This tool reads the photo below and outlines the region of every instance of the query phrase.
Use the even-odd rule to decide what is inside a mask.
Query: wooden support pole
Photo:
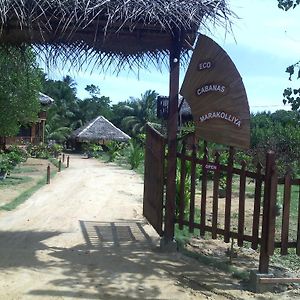
[[[61,159],[59,159],[58,168],[58,172],[61,172],[61,162],[62,164]]]
[[[69,168],[69,164],[70,158],[68,155],[67,160],[67,166],[65,167]]]
[[[62,157],[62,161],[64,164],[65,160],[65,154],[63,152]]]
[[[47,167],[47,178],[46,183],[49,184],[50,184],[50,163]]]
[[[269,268],[269,260],[274,251],[275,225],[275,211],[277,188],[277,176],[275,162],[275,153],[272,151],[268,151],[266,159],[266,169],[264,191],[263,217],[262,224],[262,230],[261,243],[259,263],[259,273],[268,274]]]
[[[174,230],[176,187],[176,141],[178,122],[178,102],[179,82],[180,60],[180,54],[181,46],[179,32],[175,29],[172,38],[172,43],[170,51],[170,72],[169,95],[168,125],[167,123],[168,139],[167,175],[166,194],[166,206],[165,219],[164,238],[164,242],[167,243],[172,241],[174,236]]]

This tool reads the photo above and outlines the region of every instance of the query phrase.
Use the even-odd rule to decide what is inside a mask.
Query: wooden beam
[[[180,36],[177,31],[172,37],[172,46],[170,50],[170,72],[169,95],[169,111],[167,128],[168,132],[168,145],[167,168],[166,204],[165,226],[164,231],[164,239],[166,243],[172,241],[174,237],[175,211],[176,185],[176,141],[178,122],[178,102],[179,82],[180,60],[180,55],[181,47]]]

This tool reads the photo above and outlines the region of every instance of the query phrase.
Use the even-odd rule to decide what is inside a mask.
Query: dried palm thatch
[[[133,68],[137,67],[146,66],[150,63],[160,65],[168,55],[171,44],[172,35],[179,30],[183,53],[189,49],[194,42],[197,32],[201,26],[208,28],[213,25],[230,26],[230,20],[233,14],[228,7],[227,0],[0,0],[0,43],[6,43],[17,44],[28,43],[37,45],[48,53],[50,61],[55,62],[59,54],[62,60],[70,60],[78,66],[91,60],[105,69],[113,63],[116,70],[122,69],[123,65],[127,64]]]
[[[70,136],[71,140],[78,142],[95,142],[104,143],[108,141],[115,141],[122,142],[129,141],[130,137],[102,116],[98,116],[98,117],[92,120],[87,124],[75,130]]]

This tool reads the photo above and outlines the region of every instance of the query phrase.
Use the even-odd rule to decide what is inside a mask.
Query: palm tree
[[[128,130],[130,130],[132,135],[136,135],[145,132],[145,125],[149,122],[153,122],[157,120],[156,113],[156,98],[158,94],[154,91],[148,90],[143,94],[142,93],[141,98],[132,98],[128,104],[124,106],[124,110],[127,110],[128,114],[122,121],[122,125]]]

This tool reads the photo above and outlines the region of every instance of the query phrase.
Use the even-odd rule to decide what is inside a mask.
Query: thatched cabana
[[[78,149],[81,143],[86,143],[90,142],[95,143],[102,145],[106,145],[105,144],[110,141],[127,142],[130,138],[129,136],[114,125],[103,116],[99,116],[92,120],[85,125],[77,129],[71,134],[70,139],[71,144],[77,149]]]
[[[179,72],[182,58],[186,58],[195,41],[199,30],[216,25],[229,28],[232,15],[226,0],[64,0],[0,0],[0,44],[11,44],[15,45],[34,44],[48,54],[47,59],[48,63],[70,60],[73,66],[81,67],[83,62],[91,62],[98,68],[105,70],[110,67],[117,72],[127,67],[132,70],[153,65],[159,68],[164,64],[169,64],[170,73],[168,135],[168,152],[165,223],[164,236],[166,242],[173,240],[176,190],[176,140],[178,113]]]

